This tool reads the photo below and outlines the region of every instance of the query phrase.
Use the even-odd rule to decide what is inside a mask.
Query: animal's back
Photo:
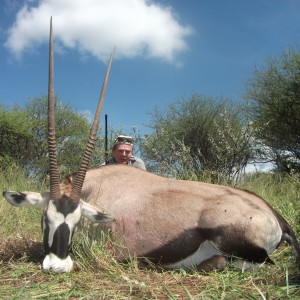
[[[125,203],[128,205],[133,204],[137,207],[146,205],[147,203],[151,204],[152,208],[158,205],[160,210],[166,207],[172,211],[180,208],[191,211],[194,206],[208,210],[211,206],[219,210],[225,209],[228,213],[230,208],[234,209],[234,215],[243,208],[243,214],[253,210],[268,211],[272,212],[272,208],[262,199],[253,193],[231,187],[195,181],[177,180],[167,178],[129,166],[119,165],[110,165],[90,170],[87,173],[83,188],[82,196],[86,201],[96,205],[101,208],[105,209],[109,209],[118,202]]]

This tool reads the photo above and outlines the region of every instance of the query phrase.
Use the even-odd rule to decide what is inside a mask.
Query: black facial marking
[[[68,225],[65,223],[61,223],[63,224],[59,225],[54,234],[53,238],[53,242],[50,248],[50,252],[51,252],[57,256],[62,259],[64,259],[68,256],[69,252],[69,244],[68,242],[71,234]]]
[[[68,249],[69,245],[68,244],[70,231],[68,225],[64,223],[59,226],[56,230],[54,234],[52,244],[50,248],[49,241],[49,234],[50,232],[49,221],[47,217],[47,214],[45,213],[42,219],[43,238],[43,242],[45,255],[47,255],[51,252],[61,258],[66,258],[68,254]]]
[[[45,255],[48,255],[50,253],[49,240],[49,234],[50,230],[49,225],[49,221],[48,221],[46,213],[45,212],[42,218],[42,222],[43,238],[43,242]]]
[[[58,257],[64,260],[68,256],[69,252],[69,243],[71,232],[69,226],[65,223],[60,224],[56,229],[54,233],[52,242],[51,246],[49,245],[50,221],[47,215],[46,210],[42,219],[43,239],[45,255],[48,255],[50,252],[54,254]],[[80,201],[75,201],[68,197],[64,195],[61,199],[51,201],[55,207],[57,212],[62,214],[66,218],[67,215],[73,213],[78,207]]]
[[[53,201],[53,203],[56,207],[57,211],[58,212],[64,215],[64,217],[73,212],[76,210],[79,204],[79,201],[76,201],[65,195],[63,195],[62,198],[57,200]]]

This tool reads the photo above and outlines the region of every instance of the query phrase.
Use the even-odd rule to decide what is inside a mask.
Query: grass
[[[56,275],[41,271],[41,264],[43,257],[42,236],[40,226],[41,209],[35,208],[15,208],[8,204],[1,195],[0,204],[0,299],[225,299],[300,299],[299,274],[295,265],[295,261],[289,246],[283,245],[272,255],[275,265],[267,266],[261,269],[250,271],[236,271],[232,266],[221,272],[213,272],[206,274],[195,271],[187,272],[183,270],[173,271],[167,271],[152,267],[147,268],[140,266],[134,258],[127,264],[117,263],[106,249],[103,240],[108,238],[100,234],[92,242],[89,238],[90,229],[85,227],[77,230],[74,236],[72,254],[75,264],[74,272],[67,274]],[[268,200],[292,225],[298,237],[300,238],[299,206],[300,196],[299,178],[295,176],[285,176],[265,174],[259,174],[248,177],[238,184],[239,187],[248,189],[257,193]],[[0,190],[46,190],[47,186],[28,181],[18,170],[13,170],[4,174],[0,172]]]

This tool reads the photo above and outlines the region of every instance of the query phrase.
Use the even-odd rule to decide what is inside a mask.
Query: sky
[[[48,46],[50,17],[53,16],[53,25],[55,56],[55,93],[64,103],[69,105],[79,112],[93,115],[96,107],[105,73],[108,58],[115,45],[116,49],[102,114],[102,125],[106,113],[110,127],[129,133],[134,126],[140,132],[151,132],[148,126],[151,122],[151,114],[156,106],[160,110],[166,109],[169,105],[195,93],[211,97],[225,97],[237,102],[242,101],[246,81],[252,77],[255,70],[263,68],[268,58],[279,57],[286,50],[300,45],[300,0],[125,0],[2,0],[0,6],[0,67],[1,71],[0,90],[0,103],[24,105],[27,100],[47,95],[48,73]]]

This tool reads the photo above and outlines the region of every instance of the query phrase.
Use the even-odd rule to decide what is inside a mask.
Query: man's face
[[[120,144],[121,145],[117,145],[115,150],[112,151],[112,153],[117,163],[123,164],[127,164],[132,154],[132,148],[134,148],[130,145]]]

